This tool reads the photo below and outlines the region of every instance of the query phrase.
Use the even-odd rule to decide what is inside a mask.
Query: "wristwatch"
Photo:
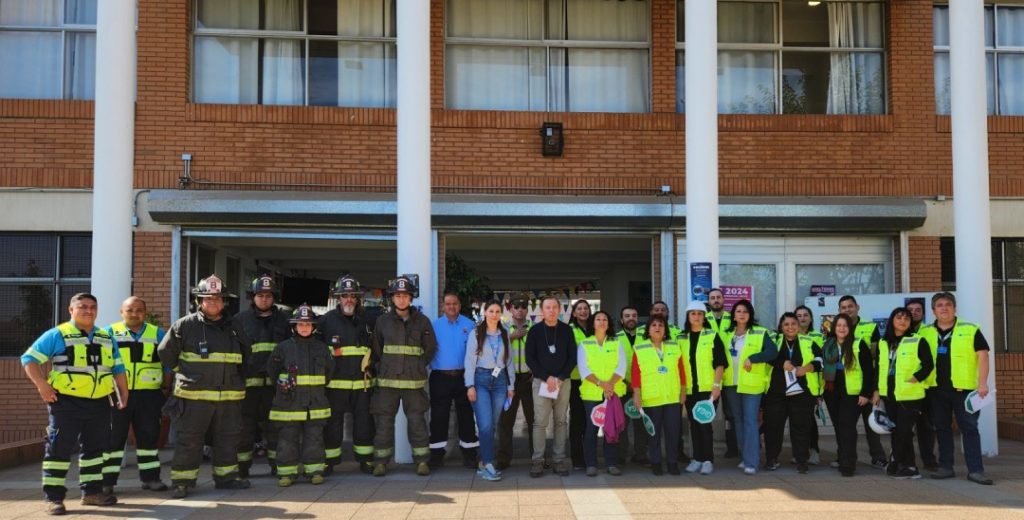
[[[721,384],[719,383],[713,383],[713,388],[721,389]]]

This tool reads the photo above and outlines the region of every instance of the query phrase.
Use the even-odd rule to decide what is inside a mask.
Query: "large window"
[[[0,233],[0,298],[0,356],[19,356],[42,332],[69,318],[66,305],[74,293],[89,291],[91,272],[91,237],[87,235]]]
[[[988,338],[996,350],[1020,352],[1024,351],[1024,239],[1016,238],[1009,239],[997,238],[992,241],[993,301],[994,309],[994,338]],[[943,238],[940,243],[942,289],[956,291],[955,243],[953,238]],[[970,322],[973,318],[971,309],[960,308],[958,313]]]
[[[886,111],[886,89],[884,67],[883,3],[876,1],[833,1],[813,2],[790,0],[769,1],[718,1],[718,111],[723,114],[879,114]],[[685,57],[684,0],[677,0],[677,110],[683,112]]]
[[[647,0],[578,0],[446,0],[446,38],[445,81],[446,104],[449,109],[600,112],[648,112],[650,108],[650,21]]]
[[[363,107],[394,107],[396,95],[395,0],[196,0],[193,72],[193,100],[198,103],[340,106]]]
[[[93,99],[95,80],[95,48],[96,0],[0,0],[0,98],[41,99]]]
[[[990,115],[1024,115],[1024,6],[993,5],[984,7],[987,109]],[[935,94],[936,110],[938,114],[949,114],[951,110],[951,98],[949,44],[949,6],[934,6],[933,11],[934,67]]]

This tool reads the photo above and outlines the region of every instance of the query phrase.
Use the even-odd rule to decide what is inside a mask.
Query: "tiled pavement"
[[[800,475],[788,464],[778,471],[746,476],[736,469],[734,460],[720,460],[714,475],[652,476],[648,469],[626,464],[624,476],[588,478],[578,471],[566,479],[549,474],[535,480],[528,476],[526,460],[507,470],[502,482],[489,482],[474,478],[474,472],[456,465],[443,468],[427,478],[416,477],[411,466],[393,467],[385,479],[356,473],[354,463],[346,463],[320,487],[304,481],[289,488],[278,488],[266,465],[257,466],[252,490],[215,491],[206,465],[198,489],[185,500],[169,500],[169,493],[155,493],[139,490],[131,468],[125,472],[118,493],[121,503],[111,509],[79,506],[76,490],[69,490],[69,515],[78,518],[141,518],[215,520],[271,518],[311,518],[393,520],[529,518],[714,518],[800,519],[899,518],[1024,518],[1024,443],[1001,441],[999,457],[985,460],[988,473],[997,483],[989,488],[965,481],[962,461],[958,460],[958,478],[941,481],[930,480],[898,481],[885,477],[881,472],[862,464],[854,478],[843,478],[826,466],[812,467],[810,474]],[[44,518],[38,463],[0,472],[0,519]],[[822,446],[830,445],[832,437],[822,437]],[[165,450],[161,458],[168,461],[172,453]]]

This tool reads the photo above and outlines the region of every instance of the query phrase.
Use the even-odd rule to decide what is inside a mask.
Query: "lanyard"
[[[784,340],[786,341],[786,345],[788,352],[788,358],[791,362],[793,359],[793,354],[797,341]]]
[[[500,336],[487,335],[488,344],[492,351],[494,358],[494,368],[500,367],[498,363],[500,351],[499,349],[503,346],[501,341]]]

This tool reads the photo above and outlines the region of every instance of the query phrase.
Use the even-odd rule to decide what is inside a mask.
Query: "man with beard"
[[[620,310],[620,329],[618,335],[620,343],[626,351],[627,361],[627,366],[632,367],[634,352],[633,348],[636,342],[639,318],[638,311],[635,307],[627,306]],[[632,462],[641,465],[648,465],[650,462],[648,449],[649,437],[641,419],[632,419],[633,441],[633,451]],[[625,377],[627,390],[631,399],[633,390],[630,379],[632,370],[627,370]],[[625,440],[627,436],[623,435],[620,439],[622,459],[628,450]]]
[[[715,287],[706,292],[708,297],[706,319],[709,325],[724,341],[723,332],[729,329],[731,325],[731,315],[725,308],[724,295],[722,289]],[[734,405],[730,406],[729,400],[733,392],[723,393],[723,408],[725,413],[726,425],[725,435],[726,443],[726,451],[723,458],[735,458],[739,456],[733,409]]]

